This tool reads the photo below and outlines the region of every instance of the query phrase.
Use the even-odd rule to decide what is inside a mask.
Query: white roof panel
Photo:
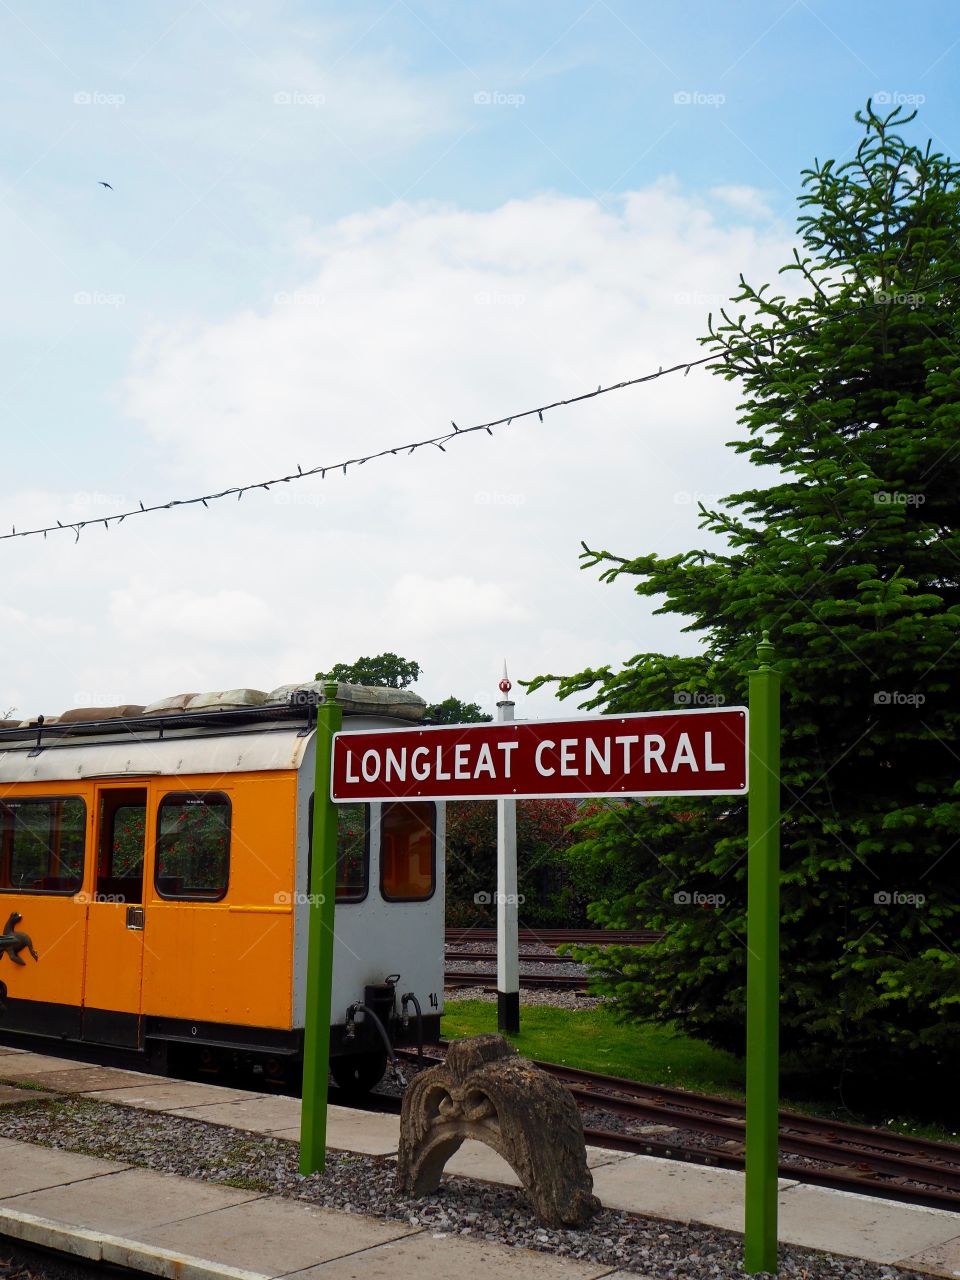
[[[51,744],[32,757],[26,747],[4,750],[0,745],[0,783],[47,782],[122,776],[168,776],[290,770],[298,769],[312,734],[301,735],[295,730],[284,729],[268,732],[248,732],[229,735],[173,736],[145,741],[72,741],[61,746]]]
[[[286,726],[267,730],[238,729],[232,733],[170,731],[162,737],[129,740],[112,733],[106,741],[95,738],[48,738],[39,754],[31,754],[35,736],[7,747],[0,741],[0,784],[122,777],[167,776],[298,770],[317,730],[307,732]],[[393,729],[403,731],[416,726],[394,719],[364,715],[345,718],[344,730]]]

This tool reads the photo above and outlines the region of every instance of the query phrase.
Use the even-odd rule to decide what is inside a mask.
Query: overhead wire
[[[9,533],[0,533],[0,541],[73,531],[78,542],[82,530],[102,524],[107,529],[130,518],[198,504],[208,508],[209,504],[235,495],[239,503],[245,494],[260,489],[269,491],[273,486],[295,482],[318,475],[324,480],[328,472],[347,474],[348,469],[388,456],[411,455],[420,449],[434,447],[445,453],[448,442],[482,432],[492,435],[494,430],[534,416],[542,423],[545,413],[669,376],[683,371],[685,378],[694,367],[734,357],[762,347],[768,355],[775,354],[765,348],[772,339],[810,330],[810,324],[792,328],[783,329],[744,343],[734,352],[718,352],[665,367],[661,365],[656,371],[607,385],[599,385],[593,390],[464,427],[451,420],[450,429],[433,436],[393,446],[336,462],[304,468],[298,463],[295,471],[269,479],[226,488],[196,496],[147,505],[140,499],[136,507],[106,516],[69,521],[56,520],[54,524],[18,530],[14,524]],[[878,289],[873,306],[884,306],[901,295]],[[863,312],[863,305],[831,314],[830,319],[840,319]],[[928,283],[922,293],[956,279],[960,272]],[[920,297],[922,292],[918,289],[905,297]]]
[[[493,435],[493,430],[536,415],[541,423],[548,411],[595,398],[610,393],[696,367],[716,359],[717,355],[709,355],[606,386],[600,385],[594,390],[466,427],[460,427],[451,420],[451,429],[434,436],[397,445],[341,461],[304,468],[298,463],[294,472],[183,499],[175,499],[148,505],[139,500],[136,507],[109,515],[72,521],[56,520],[54,524],[19,530],[14,525],[8,533],[0,534],[0,541],[43,535],[71,530],[78,542],[82,530],[102,524],[106,528],[137,516],[198,504],[208,507],[211,502],[234,496],[240,501],[244,495],[258,489],[269,491],[273,486],[294,482],[318,475],[324,480],[328,472],[340,472],[345,475],[349,468],[388,456],[411,455],[419,449],[433,446],[444,452],[447,443],[482,431]]]

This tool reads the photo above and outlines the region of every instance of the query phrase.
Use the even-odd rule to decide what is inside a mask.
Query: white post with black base
[[[497,982],[498,1031],[517,1034],[520,1028],[519,983],[518,890],[516,829],[516,799],[499,798],[497,802]],[[504,662],[504,674],[498,685],[503,698],[497,704],[497,722],[514,721],[514,702],[508,699],[511,687]]]

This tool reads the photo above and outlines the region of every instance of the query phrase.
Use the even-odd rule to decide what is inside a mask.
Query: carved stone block
[[[574,1099],[562,1084],[518,1054],[514,1047],[499,1035],[485,1035],[451,1043],[444,1063],[419,1073],[404,1093],[398,1159],[399,1187],[416,1196],[437,1191],[445,1164],[467,1138],[483,1142],[501,1155],[517,1173],[542,1224],[554,1226],[582,1226],[601,1208],[592,1192],[593,1182],[587,1163],[582,1123]]]

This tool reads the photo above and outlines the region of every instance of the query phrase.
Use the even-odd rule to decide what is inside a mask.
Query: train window
[[[147,792],[145,788],[104,789],[100,793],[97,880],[96,889],[97,901],[136,904],[143,902],[143,885]]]
[[[0,803],[0,891],[74,894],[82,887],[86,820],[86,805],[81,797],[8,799]]]
[[[434,894],[436,880],[435,857],[436,806],[431,802],[391,803],[382,805],[380,862],[381,868],[381,892],[384,899],[395,901],[426,900]]]
[[[362,804],[338,805],[338,835],[336,893],[336,902],[359,902],[367,896],[369,869],[369,837],[368,806]]]
[[[156,888],[161,897],[194,900],[219,900],[226,894],[228,883],[231,816],[231,803],[223,793],[172,793],[163,797],[159,807],[156,849]]]
[[[356,903],[364,900],[368,894],[369,876],[369,806],[361,803],[338,805],[338,842],[335,902],[340,903]],[[312,795],[309,802],[307,882],[309,888],[312,867],[314,799]]]

